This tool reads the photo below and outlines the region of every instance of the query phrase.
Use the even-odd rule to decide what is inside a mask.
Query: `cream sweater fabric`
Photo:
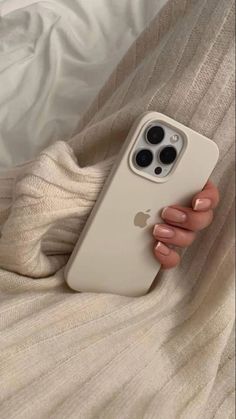
[[[234,250],[233,233],[234,172],[233,159],[234,125],[234,2],[230,0],[170,0],[131,48],[84,117],[78,134],[67,143],[59,142],[42,152],[36,160],[8,171],[0,179],[0,279],[1,295],[0,318],[1,335],[0,392],[0,418],[43,419],[47,418],[146,419],[225,419],[234,417],[233,334],[234,310],[233,257]],[[220,147],[220,161],[212,177],[219,187],[221,194],[221,203],[215,214],[214,222],[185,253],[181,266],[171,271],[160,273],[150,293],[140,299],[101,294],[75,293],[66,287],[63,276],[63,268],[134,119],[144,110],[157,110],[170,116],[211,138]]]

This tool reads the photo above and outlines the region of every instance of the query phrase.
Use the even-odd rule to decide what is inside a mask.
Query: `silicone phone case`
[[[66,281],[71,288],[78,291],[111,293],[129,296],[140,296],[145,294],[149,289],[159,270],[160,266],[154,256],[153,251],[154,240],[151,232],[154,224],[161,221],[160,213],[163,208],[174,203],[189,205],[194,194],[202,189],[216,164],[219,154],[218,148],[214,142],[164,115],[156,112],[148,112],[140,117],[133,126],[122,148],[116,164],[110,174],[89,218],[65,270]],[[130,153],[138,137],[148,124],[154,121],[163,123],[173,127],[184,136],[185,147],[173,171],[166,178],[157,178],[155,182],[148,174],[142,176],[130,168],[131,159]],[[136,216],[147,221],[147,226],[143,228],[133,222]]]

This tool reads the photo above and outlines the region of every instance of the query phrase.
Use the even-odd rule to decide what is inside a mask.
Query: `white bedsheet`
[[[47,1],[25,0],[0,0],[0,169],[29,160],[37,154],[43,147],[56,140],[69,138],[76,130],[81,115],[92,100],[126,50],[167,0],[53,0]]]

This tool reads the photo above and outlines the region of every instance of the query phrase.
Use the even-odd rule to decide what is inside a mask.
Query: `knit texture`
[[[0,418],[43,419],[47,418],[102,419],[226,419],[234,417],[233,331],[234,315],[234,238],[233,234],[234,192],[234,2],[230,0],[170,0],[130,49],[84,116],[78,133],[68,143],[58,142],[42,152],[35,160],[7,171],[0,179],[0,284],[1,290],[0,323],[1,332],[0,345]],[[212,225],[200,234],[192,246],[186,250],[181,265],[176,269],[160,273],[155,284],[146,296],[133,298],[111,295],[73,292],[66,286],[63,275],[64,267],[124,140],[135,118],[148,109],[164,113],[210,138],[219,145],[220,159],[212,177],[221,192],[221,202]]]

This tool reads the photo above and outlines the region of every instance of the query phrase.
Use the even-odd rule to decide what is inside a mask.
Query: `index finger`
[[[192,201],[192,208],[197,211],[207,211],[207,210],[216,208],[219,202],[220,197],[219,196],[219,192],[217,187],[210,181],[208,181],[201,192],[197,193],[194,197]]]

